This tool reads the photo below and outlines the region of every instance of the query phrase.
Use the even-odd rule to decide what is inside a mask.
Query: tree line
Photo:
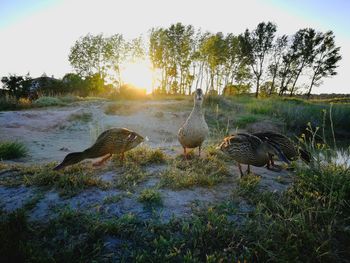
[[[89,83],[89,92],[103,90],[106,86],[120,88],[123,84],[121,73],[121,67],[128,62],[148,57],[153,67],[153,93],[180,94],[191,94],[192,90],[199,87],[203,88],[206,93],[213,94],[235,94],[248,93],[253,87],[256,98],[260,95],[267,96],[274,94],[282,96],[287,94],[291,96],[301,92],[305,93],[309,97],[314,87],[321,85],[323,79],[337,74],[336,69],[341,58],[340,47],[336,47],[334,34],[331,30],[324,33],[311,28],[300,29],[293,35],[276,36],[277,26],[270,22],[261,22],[252,30],[246,29],[243,33],[236,35],[231,33],[225,34],[219,32],[213,33],[196,29],[191,25],[184,25],[180,23],[173,24],[166,28],[159,27],[151,29],[147,40],[143,41],[141,37],[127,41],[122,34],[117,34],[107,37],[101,34],[95,35],[89,34],[78,39],[71,48],[68,59],[76,73],[68,73],[63,78],[63,85],[67,91],[76,89],[83,90],[85,85]],[[11,83],[10,78],[4,77],[2,83]]]

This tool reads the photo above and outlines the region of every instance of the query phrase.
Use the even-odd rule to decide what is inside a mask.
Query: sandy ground
[[[148,144],[152,147],[158,147],[170,154],[177,154],[181,152],[181,148],[177,140],[177,131],[188,115],[191,109],[185,102],[171,101],[160,101],[138,102],[137,105],[131,103],[121,107],[118,115],[107,115],[103,111],[109,102],[83,102],[67,107],[50,108],[21,111],[0,112],[0,139],[5,140],[18,140],[25,143],[29,150],[29,156],[21,159],[16,162],[27,163],[44,163],[54,161],[60,162],[68,152],[84,150],[94,142],[98,134],[107,128],[116,127],[126,127],[136,131],[149,138]],[[238,170],[236,166],[232,164],[230,168],[231,177],[225,183],[209,188],[196,187],[189,189],[176,191],[167,189],[159,189],[164,205],[152,211],[136,200],[142,189],[156,187],[159,180],[156,176],[150,176],[148,180],[137,187],[132,194],[118,189],[103,190],[96,188],[91,188],[71,198],[61,198],[57,192],[52,190],[43,193],[43,197],[32,210],[30,216],[31,220],[46,220],[54,216],[57,208],[68,207],[79,210],[88,211],[98,211],[103,213],[107,216],[118,216],[128,213],[133,213],[143,218],[156,215],[167,221],[173,216],[184,216],[189,215],[194,207],[205,206],[230,199],[234,190],[237,186]],[[26,201],[41,191],[39,188],[22,186],[13,188],[0,186],[0,201],[4,210],[12,211],[23,206]],[[293,179],[291,174],[285,171],[277,173],[261,168],[253,167],[253,172],[262,176],[261,187],[274,191],[283,191]],[[92,120],[87,122],[71,120],[71,116],[83,113],[92,113]],[[111,181],[118,177],[118,171],[109,171],[101,174],[102,181]],[[123,197],[117,203],[105,204],[104,198],[118,194]],[[239,200],[237,204],[238,210],[245,212],[251,210],[250,206],[243,200]],[[155,175],[167,167],[163,165],[149,167],[149,173]],[[175,111],[173,106],[182,103]],[[5,176],[1,172],[0,176]]]

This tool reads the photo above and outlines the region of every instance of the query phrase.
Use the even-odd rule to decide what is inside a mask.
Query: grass
[[[44,223],[28,222],[26,211],[20,210],[8,214],[0,212],[0,237],[5,241],[0,244],[0,258],[2,262],[16,261],[41,262],[49,259],[54,262],[93,261],[154,262],[347,262],[349,256],[350,234],[349,230],[350,218],[350,170],[348,166],[332,163],[317,163],[310,167],[297,168],[295,181],[286,192],[272,193],[257,188],[258,179],[250,175],[240,181],[239,197],[251,201],[252,210],[241,213],[236,199],[230,199],[220,204],[195,210],[191,216],[183,218],[175,218],[166,223],[162,223],[156,218],[142,219],[132,214],[126,214],[120,217],[104,217],[100,214],[83,213],[67,209],[61,210],[58,216]],[[148,202],[159,199],[156,191],[148,189],[141,193],[139,198]],[[118,242],[117,248],[108,249],[103,245],[107,237]]]
[[[244,128],[249,124],[257,122],[260,118],[257,116],[253,114],[249,114],[241,116],[240,116],[236,119],[234,123],[237,127],[242,128]]]
[[[202,158],[191,156],[192,160],[183,160],[182,156],[170,161],[169,167],[164,171],[160,175],[161,178],[160,185],[164,187],[168,187],[173,189],[177,189],[188,188],[196,186],[203,186],[210,187],[219,183],[223,181],[229,174],[228,168],[223,161],[221,161],[218,157],[213,155]]]
[[[115,184],[116,187],[125,190],[131,190],[137,185],[141,182],[143,182],[149,176],[140,166],[131,164],[130,163],[124,165],[122,173],[117,177]]]
[[[158,191],[154,189],[144,189],[140,194],[138,198],[138,201],[147,205],[160,205],[162,202],[161,194]]]
[[[33,102],[34,106],[41,107],[58,106],[64,106],[67,104],[60,99],[61,98],[46,96],[44,96],[39,98]]]
[[[124,195],[119,194],[117,195],[110,195],[104,198],[103,203],[106,204],[116,203],[122,200],[124,196]]]
[[[75,113],[70,115],[68,119],[69,121],[84,122],[88,122],[92,121],[92,113],[88,112],[84,112],[80,113]]]
[[[7,160],[20,158],[26,156],[28,151],[24,144],[20,142],[8,141],[3,141],[5,142],[0,142],[0,159]]]
[[[53,189],[57,190],[61,196],[69,197],[77,194],[90,187],[97,187],[106,188],[107,184],[102,182],[97,175],[93,171],[82,164],[68,167],[65,169],[57,172],[51,169],[56,165],[50,162],[49,164],[40,166],[35,165],[29,166],[24,166],[16,165],[9,169],[13,171],[6,176],[1,177],[0,182],[1,185],[10,186],[17,186],[23,184],[27,186],[36,186],[44,188]]]
[[[168,157],[166,155],[162,150],[158,149],[159,148],[154,149],[148,146],[140,146],[130,151],[126,152],[125,157],[124,163],[131,164],[139,166],[142,166],[154,164],[160,164],[165,163]],[[119,156],[115,156],[114,159],[116,165],[119,166],[121,165]]]

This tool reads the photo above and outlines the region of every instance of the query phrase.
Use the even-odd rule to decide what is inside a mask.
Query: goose
[[[71,165],[78,163],[85,159],[90,159],[94,158],[103,157],[101,160],[93,164],[95,166],[99,166],[109,159],[114,154],[120,154],[121,157],[121,161],[123,161],[125,152],[132,149],[145,140],[142,136],[135,132],[125,128],[113,128],[105,131],[100,134],[93,145],[87,149],[81,152],[77,152],[69,153],[60,164],[55,167],[54,170],[59,170]]]
[[[202,108],[202,105],[204,97],[202,89],[196,89],[194,96],[194,104],[193,109],[189,116],[178,132],[178,139],[183,148],[184,152],[184,155],[187,159],[187,155],[186,148],[194,148],[198,147],[199,149],[198,154],[201,155],[201,148],[204,141],[207,137],[209,132],[209,129],[204,116]]]
[[[282,161],[289,163],[289,161],[283,153],[275,143],[267,141],[263,141],[257,137],[253,135],[245,133],[236,133],[238,134],[231,135],[225,138],[218,148],[237,162],[241,178],[243,175],[241,164],[248,164],[247,173],[250,173],[250,165],[261,167],[262,166],[267,165],[268,169],[270,169],[269,162],[269,152],[272,152],[278,156]]]

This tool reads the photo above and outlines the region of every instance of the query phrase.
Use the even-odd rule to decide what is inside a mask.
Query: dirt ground
[[[109,102],[99,101],[97,102],[81,102],[65,107],[57,107],[19,111],[0,112],[0,139],[5,140],[17,140],[23,142],[29,150],[29,155],[16,161],[25,164],[37,164],[55,161],[60,162],[68,152],[84,150],[92,144],[100,132],[111,127],[124,127],[134,130],[149,139],[146,143],[153,148],[159,148],[170,155],[176,155],[181,153],[181,148],[177,140],[177,131],[188,115],[192,106],[185,101],[152,101],[122,104],[115,114],[106,114],[105,110]],[[197,187],[177,191],[173,190],[160,188],[163,205],[152,211],[136,200],[142,189],[155,187],[160,180],[155,176],[150,176],[148,180],[138,186],[133,193],[114,188],[105,190],[97,188],[90,188],[72,198],[63,198],[54,190],[49,190],[42,193],[41,189],[34,187],[10,187],[0,186],[0,201],[4,210],[12,211],[23,206],[27,200],[31,198],[41,191],[42,197],[31,212],[30,220],[46,220],[55,215],[55,209],[65,207],[80,210],[102,212],[108,216],[118,216],[128,213],[132,213],[145,218],[152,216],[156,213],[163,220],[168,220],[173,216],[184,216],[189,215],[194,207],[205,206],[226,200],[232,197],[233,190],[237,187],[238,171],[237,167],[233,164],[229,166],[231,177],[225,182],[209,188]],[[272,191],[283,191],[293,179],[291,174],[285,171],[279,172],[268,171],[264,168],[253,167],[253,172],[261,176],[261,186]],[[111,181],[118,177],[118,171],[107,171],[100,174],[102,181]],[[155,175],[165,169],[165,165],[154,165],[147,168],[148,172]],[[118,195],[122,197],[118,202],[108,204],[104,201],[106,197]],[[247,211],[251,209],[244,200],[238,200],[239,211]],[[91,118],[84,121],[77,116],[88,114]],[[0,176],[4,176],[4,172],[0,172]]]

